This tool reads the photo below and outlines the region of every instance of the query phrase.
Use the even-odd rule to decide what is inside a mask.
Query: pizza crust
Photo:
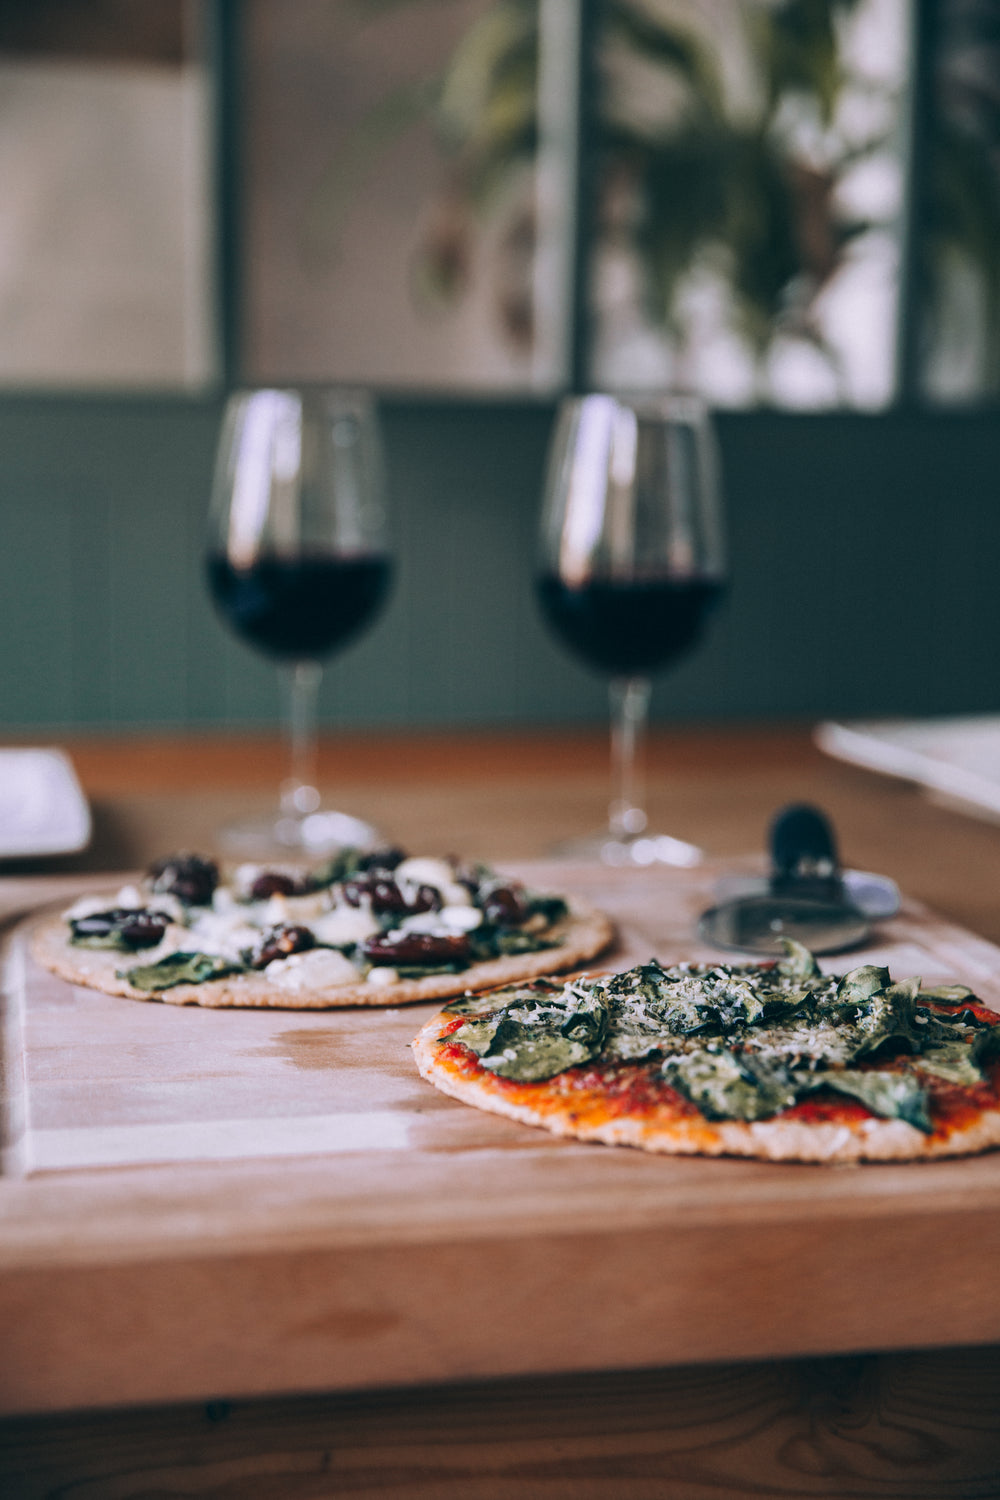
[[[69,940],[67,923],[62,915],[50,915],[35,927],[31,941],[32,957],[45,968],[70,982],[125,998],[213,1008],[326,1009],[357,1007],[387,1007],[442,999],[580,967],[608,947],[616,936],[610,919],[597,909],[569,902],[569,916],[551,930],[557,946],[476,964],[455,974],[439,974],[377,986],[364,982],[291,992],[274,987],[262,973],[238,974],[196,985],[186,984],[153,993],[136,989],[116,973],[120,968],[143,963],[143,955],[74,946]]]
[[[569,1138],[635,1147],[659,1154],[734,1156],[786,1162],[825,1163],[923,1160],[978,1153],[1000,1145],[1000,1109],[986,1109],[967,1127],[928,1135],[905,1122],[873,1117],[848,1124],[776,1118],[752,1122],[733,1120],[715,1121],[665,1110],[603,1119],[589,1119],[573,1115],[570,1100],[557,1098],[544,1084],[519,1084],[517,1100],[490,1071],[473,1063],[474,1072],[458,1072],[441,1053],[438,1042],[455,1017],[440,1012],[422,1027],[412,1045],[419,1073],[439,1090],[463,1102]],[[526,1102],[522,1096],[534,1090],[536,1103]]]

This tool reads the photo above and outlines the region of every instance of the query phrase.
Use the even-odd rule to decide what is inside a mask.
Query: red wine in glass
[[[646,577],[629,582],[594,577],[576,585],[563,581],[557,574],[541,574],[537,588],[542,611],[554,634],[590,667],[616,677],[656,672],[686,654],[699,641],[707,619],[723,594],[722,580],[711,578]]]
[[[617,863],[696,864],[701,852],[680,839],[650,833],[638,781],[639,752],[647,723],[651,674],[668,666],[695,647],[724,588],[725,570],[721,505],[713,431],[704,404],[691,397],[619,397],[596,395],[567,398],[561,405],[551,448],[543,508],[537,592],[541,610],[554,635],[588,666],[610,677],[613,789],[607,831],[575,841],[562,852]]]
[[[370,846],[380,838],[374,827],[346,813],[322,809],[316,784],[317,698],[324,658],[348,645],[375,618],[388,593],[390,571],[383,498],[381,450],[374,403],[365,392],[307,387],[237,392],[227,403],[214,480],[206,558],[207,586],[217,610],[237,636],[284,667],[288,686],[291,774],[282,786],[280,815],[225,829],[220,841],[232,851],[252,856],[277,851],[310,855],[349,845]]]
[[[206,566],[210,593],[216,607],[236,634],[264,653],[283,660],[321,660],[359,634],[379,610],[388,592],[390,569],[388,557],[375,555],[341,555],[318,552],[289,558],[264,554],[245,567],[237,567],[224,553],[209,554]]]

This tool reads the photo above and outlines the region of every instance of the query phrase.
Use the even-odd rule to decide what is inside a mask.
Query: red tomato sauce
[[[463,1044],[442,1040],[462,1026],[464,1018],[455,1018],[442,1027],[439,1056],[460,1076],[478,1081],[513,1103],[528,1105],[540,1115],[558,1111],[574,1120],[629,1118],[644,1119],[705,1120],[699,1108],[661,1079],[657,1063],[608,1063],[577,1067],[535,1083],[502,1078],[483,1067],[474,1053]],[[945,1136],[974,1124],[984,1110],[1000,1107],[1000,1060],[988,1069],[988,1080],[976,1086],[960,1086],[928,1075],[926,1082],[929,1114],[937,1137]],[[855,1125],[867,1120],[881,1118],[858,1100],[831,1092],[819,1092],[768,1118],[818,1124]],[[994,1015],[985,1007],[977,1006],[987,1017]],[[946,1011],[973,1006],[940,1007]]]

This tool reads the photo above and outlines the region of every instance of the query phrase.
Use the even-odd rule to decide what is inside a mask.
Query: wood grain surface
[[[226,1402],[156,1411],[11,1421],[0,1427],[0,1482],[5,1499],[147,1500],[151,1496],[211,1495],[218,1500],[315,1500],[352,1495],[371,1500],[788,1500],[855,1496],[867,1500],[975,1500],[1000,1494],[1000,1350],[977,1350],[615,1373],[249,1403]]]
[[[1000,1155],[923,1165],[829,1170],[748,1162],[684,1162],[557,1141],[416,1090],[396,1109],[425,1137],[401,1171],[398,1151],[377,1149],[249,1159],[66,1167],[0,1179],[0,1343],[0,1493],[495,1496],[1000,1495],[997,1431],[1000,1307],[993,1284],[1000,1257]],[[886,873],[957,926],[1000,943],[1000,831],[928,802],[911,787],[825,760],[800,729],[657,735],[650,750],[651,804],[657,824],[728,861],[761,849],[771,814],[787,800],[814,800],[834,816],[846,862]],[[603,736],[491,734],[330,743],[323,778],[342,806],[371,815],[410,847],[514,860],[540,856],[552,841],[599,823],[606,792]],[[205,847],[218,820],[265,805],[282,757],[277,745],[223,740],[73,743],[77,769],[96,807],[97,841],[81,858],[9,867],[0,884],[0,917],[177,846]],[[332,1039],[312,1036],[315,1018],[264,1059],[304,1101],[334,1059]],[[90,1109],[115,1108],[106,1051],[90,1082]],[[995,978],[993,949],[959,938],[965,962],[978,955],[984,988]],[[128,1071],[143,1051],[133,1010],[117,1072]],[[464,1417],[459,1447],[447,1414],[458,1404]],[[17,1130],[18,1079],[6,1078]],[[56,1009],[45,1023],[59,1053]],[[443,1163],[451,1190],[441,1211]]]

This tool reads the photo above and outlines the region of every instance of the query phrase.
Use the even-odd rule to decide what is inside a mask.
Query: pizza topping
[[[299,991],[357,983],[358,975],[352,963],[340,953],[331,949],[312,948],[307,951],[296,952],[287,957],[274,959],[266,967],[265,974],[268,981],[284,990]]]
[[[257,944],[249,956],[249,966],[255,969],[265,969],[273,962],[313,948],[315,940],[311,931],[306,927],[294,925],[276,925],[266,929],[261,935]]]
[[[289,896],[297,893],[302,894],[301,887],[294,876],[283,872],[268,870],[256,875],[251,884],[249,893],[252,900],[257,901],[266,900],[276,895]]]
[[[175,978],[177,966],[142,965],[141,989],[167,988],[181,982],[196,983],[241,971],[265,971],[273,963],[317,947],[336,955],[329,971],[344,975],[344,961],[352,964],[355,983],[364,983],[373,969],[395,978],[375,978],[374,984],[460,972],[479,963],[559,946],[568,909],[563,899],[531,891],[482,865],[460,867],[457,861],[406,857],[400,849],[387,849],[371,854],[346,849],[315,871],[291,866],[241,865],[224,881],[214,861],[191,853],[174,854],[152,866],[143,892],[131,886],[114,898],[86,898],[66,912],[74,944],[130,951],[159,946],[149,959],[192,955],[207,962],[189,963],[185,981]]]
[[[209,904],[219,879],[219,872],[215,862],[193,854],[175,854],[157,862],[150,868],[153,892],[166,892],[174,895],[186,906],[199,906]]]
[[[378,920],[369,909],[341,906],[333,908],[317,917],[309,924],[318,943],[335,948],[352,949],[366,939],[381,933],[381,927]]]
[[[483,1017],[470,1019],[454,1032],[449,1040],[460,1041],[477,1055],[483,1066],[502,1077],[526,1081],[541,1080],[590,1060],[600,1052],[608,1028],[608,1013],[601,994],[587,980],[567,984],[560,994],[528,986],[516,991],[505,1006]]]
[[[242,964],[242,955],[258,943],[261,929],[248,922],[246,910],[231,903],[228,908],[221,902],[218,909],[211,908],[199,911],[188,919],[186,940],[180,946],[222,957],[232,964]]]
[[[366,977],[366,983],[376,987],[384,987],[396,983],[400,977],[399,970],[393,967],[380,965],[370,969]]]
[[[454,966],[458,969],[466,966],[470,951],[468,938],[460,933],[448,936],[419,933],[391,933],[384,936],[370,938],[360,945],[363,957],[375,965],[413,965]]]
[[[530,914],[523,898],[523,892],[510,885],[496,886],[487,892],[483,901],[483,913],[487,921],[502,927],[511,927],[521,924]]]
[[[199,984],[209,980],[224,977],[238,971],[241,966],[229,962],[220,956],[188,951],[178,951],[165,956],[153,964],[135,967],[125,971],[119,971],[119,977],[125,978],[134,988],[149,992],[156,992],[186,984]]]
[[[823,976],[809,952],[790,943],[787,959],[776,965],[679,964],[665,969],[656,961],[604,979],[584,976],[557,989],[536,984],[474,998],[447,1008],[460,1021],[441,1040],[467,1048],[484,1068],[505,1079],[529,1084],[587,1064],[610,1068],[643,1062],[653,1067],[665,1084],[695,1105],[707,1119],[761,1120],[827,1089],[859,1101],[874,1115],[904,1120],[925,1133],[932,1129],[928,1100],[938,1084],[973,1086],[984,1082],[984,1067],[1000,1054],[1000,1027],[971,1010],[976,1001],[964,987],[951,987],[960,1015],[941,1014],[940,991],[922,992],[918,978],[893,983],[887,969],[865,964],[839,979]]]
[[[483,913],[474,907],[449,905],[438,911],[416,914],[405,917],[400,923],[397,931],[401,933],[411,932],[444,935],[471,932],[483,923]]]
[[[432,885],[422,884],[403,889],[392,876],[384,873],[371,873],[344,882],[342,888],[343,897],[347,904],[356,908],[365,903],[376,915],[390,914],[421,913],[439,910],[443,904],[440,892]]]
[[[394,871],[407,858],[405,851],[395,846],[365,853],[357,853],[355,860],[355,867],[359,870],[377,870]]]
[[[72,942],[78,946],[131,951],[155,947],[163,938],[171,919],[168,914],[143,908],[122,907],[85,914],[70,919]]]

